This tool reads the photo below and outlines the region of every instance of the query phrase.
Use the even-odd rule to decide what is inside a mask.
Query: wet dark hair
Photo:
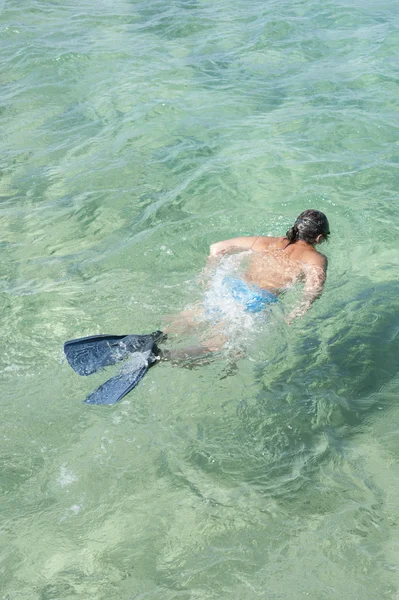
[[[308,209],[300,214],[297,218],[293,226],[287,231],[286,236],[288,239],[290,244],[300,240],[302,240],[310,244],[314,244],[317,238],[321,233],[326,239],[330,232],[329,224],[327,217],[320,211],[312,209]]]

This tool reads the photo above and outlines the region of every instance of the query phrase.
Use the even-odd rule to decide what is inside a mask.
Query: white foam
[[[60,473],[60,474],[57,480],[61,487],[65,487],[76,481],[77,481],[77,477],[75,476],[71,470],[70,470],[65,466],[61,466]]]
[[[143,367],[148,365],[148,360],[150,352],[146,351],[147,352],[135,352],[130,354],[128,360],[124,364],[123,369],[123,373],[127,373],[135,371]]]

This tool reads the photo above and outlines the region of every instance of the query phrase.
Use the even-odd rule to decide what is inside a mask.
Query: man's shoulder
[[[313,266],[317,266],[325,270],[327,267],[327,257],[321,253],[314,249],[313,249],[306,252],[302,260],[307,264]]]
[[[259,250],[275,245],[279,243],[285,239],[284,237],[259,236],[256,241],[256,249],[254,244],[254,249]]]

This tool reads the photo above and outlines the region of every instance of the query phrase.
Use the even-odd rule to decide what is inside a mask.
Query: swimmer
[[[316,246],[327,240],[330,233],[327,217],[319,211],[310,209],[301,213],[284,237],[255,236],[239,237],[211,244],[208,262],[212,263],[225,255],[249,251],[248,263],[242,278],[225,277],[224,282],[233,299],[244,306],[246,312],[261,312],[268,304],[277,302],[278,295],[298,281],[304,281],[303,295],[300,302],[287,317],[287,322],[291,323],[293,319],[304,315],[322,292],[326,277],[327,258],[316,250]],[[223,334],[219,334],[197,346],[180,350],[162,351],[157,346],[166,339],[166,330],[147,335],[97,335],[68,341],[64,345],[64,352],[71,367],[80,375],[87,376],[117,362],[128,359],[127,366],[117,375],[108,380],[87,397],[85,402],[89,404],[113,404],[119,401],[137,385],[151,366],[163,359],[176,362],[203,356],[221,349],[226,339]],[[198,311],[185,311],[177,318],[190,327],[198,315]]]

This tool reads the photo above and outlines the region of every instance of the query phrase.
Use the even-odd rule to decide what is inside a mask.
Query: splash
[[[242,348],[243,344],[248,344],[259,327],[259,323],[265,321],[270,311],[266,310],[259,312],[247,312],[245,303],[238,301],[233,296],[231,289],[231,282],[232,278],[242,279],[246,259],[251,255],[250,251],[223,257],[220,261],[215,271],[211,274],[208,287],[205,293],[203,320],[208,323],[210,327],[214,326],[222,330],[227,339],[225,347],[231,349]]]

